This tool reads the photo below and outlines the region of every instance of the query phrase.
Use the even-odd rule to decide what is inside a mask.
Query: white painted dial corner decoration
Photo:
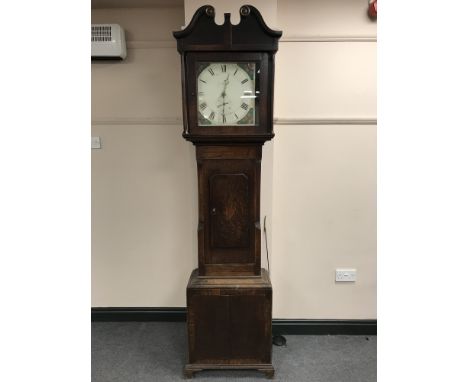
[[[256,99],[259,94],[256,90],[256,64],[252,62],[200,62],[198,66],[197,89],[198,126],[251,126],[256,124]]]

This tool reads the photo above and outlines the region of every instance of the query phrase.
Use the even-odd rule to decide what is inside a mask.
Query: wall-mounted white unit
[[[117,24],[91,24],[91,43],[92,47],[91,51],[93,60],[107,60],[118,59],[123,60],[127,54],[126,50],[125,33],[122,27]]]

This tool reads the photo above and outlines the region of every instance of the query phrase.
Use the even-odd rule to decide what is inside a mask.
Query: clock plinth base
[[[268,273],[263,268],[260,276],[226,277],[199,277],[197,269],[192,272],[187,288],[187,316],[189,351],[189,361],[184,370],[186,376],[191,377],[195,372],[212,369],[235,369],[239,370],[252,369],[264,372],[267,377],[272,378],[274,374],[274,369],[271,363],[272,341],[272,288]]]
[[[200,372],[206,370],[255,370],[264,373],[268,379],[274,379],[275,370],[272,364],[260,364],[242,365],[220,364],[187,364],[184,369],[184,376],[189,379],[193,377],[195,373]]]

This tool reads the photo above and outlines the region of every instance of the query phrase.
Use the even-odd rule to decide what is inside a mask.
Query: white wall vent
[[[106,60],[118,59],[123,60],[127,54],[126,50],[125,33],[123,29],[117,24],[91,24],[91,44],[92,46],[91,51],[93,60]]]

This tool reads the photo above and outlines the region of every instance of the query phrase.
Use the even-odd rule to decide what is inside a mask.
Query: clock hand
[[[223,110],[222,112],[223,116],[223,120],[225,117],[225,105],[228,104],[224,102],[225,100],[227,86],[229,82],[229,75],[231,74],[228,74],[224,84],[223,97],[223,104],[222,102]]]
[[[223,118],[225,114],[225,105],[229,103],[227,102],[225,102],[227,85],[229,84],[229,78],[230,74],[228,74],[226,78],[223,82],[224,83],[222,92],[219,98],[217,99],[222,103],[219,105],[217,105],[218,108],[222,106],[223,107],[222,112]],[[219,100],[221,98],[223,99]]]
[[[227,85],[229,82],[229,75],[230,75],[229,73],[227,77],[225,81],[224,79],[224,86],[223,90],[221,94],[221,97],[224,99],[226,95],[226,91]]]

